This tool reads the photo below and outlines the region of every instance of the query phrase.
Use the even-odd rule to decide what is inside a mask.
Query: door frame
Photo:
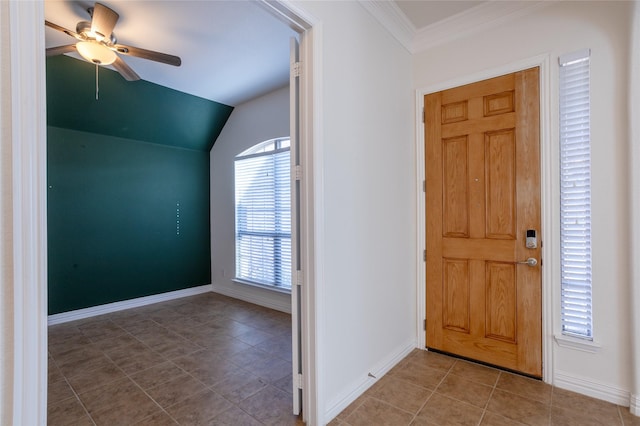
[[[11,159],[2,163],[2,177],[10,177],[12,182],[2,184],[10,187],[9,196],[13,198],[3,207],[11,211],[8,221],[13,235],[3,236],[2,247],[13,254],[1,253],[3,263],[7,258],[13,274],[12,294],[0,293],[1,306],[8,309],[9,323],[3,326],[13,339],[7,342],[9,358],[0,368],[0,408],[9,410],[5,417],[11,419],[13,424],[46,424],[47,412],[47,278],[46,107],[44,22],[44,2],[9,2],[1,5],[0,18],[9,24],[0,32],[11,31],[6,44],[10,50],[1,57],[10,64],[1,63],[3,72],[11,70],[9,77],[2,76],[1,84],[9,86],[12,92],[3,108],[2,123],[10,126],[10,139],[2,142],[2,150],[11,150]],[[322,396],[322,365],[318,357],[321,340],[320,319],[324,313],[321,294],[315,284],[322,281],[323,261],[323,236],[322,188],[318,186],[322,179],[315,176],[322,170],[321,139],[321,115],[322,25],[317,19],[285,0],[259,0],[284,22],[301,32],[300,54],[306,73],[302,83],[300,104],[301,124],[301,159],[306,168],[303,186],[301,231],[303,240],[302,254],[304,287],[301,302],[303,367],[306,372],[302,380],[304,420],[311,425],[324,423],[324,400]]]
[[[558,163],[558,154],[553,151],[553,139],[550,131],[552,122],[551,115],[550,55],[540,55],[471,74],[440,82],[416,90],[415,108],[416,116],[416,170],[417,174],[416,197],[416,224],[418,249],[416,251],[416,298],[416,341],[419,349],[425,349],[426,343],[425,331],[426,305],[426,272],[424,254],[426,247],[426,220],[425,194],[423,184],[425,180],[425,162],[423,108],[425,95],[452,88],[536,67],[540,67],[540,154],[542,240],[542,257],[544,264],[542,275],[542,345],[543,381],[551,384],[553,376],[553,324],[554,304],[553,277],[559,274],[560,263],[553,256],[557,249],[554,235],[558,235],[558,225],[555,212],[560,210],[557,200],[558,188],[554,184],[557,180],[557,175],[554,171]]]

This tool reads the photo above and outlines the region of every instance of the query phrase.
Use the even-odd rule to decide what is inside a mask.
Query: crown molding
[[[489,1],[425,27],[417,30],[410,51],[414,53],[422,52],[438,45],[468,36],[500,25],[506,22],[528,14],[545,6],[555,3],[555,1],[514,1],[510,2],[500,1]]]
[[[383,27],[387,29],[396,40],[407,50],[411,53],[417,29],[400,9],[394,1],[384,0],[359,0],[359,2]]]

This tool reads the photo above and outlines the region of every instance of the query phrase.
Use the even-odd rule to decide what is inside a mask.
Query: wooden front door
[[[538,377],[542,376],[541,325],[541,234],[539,128],[539,68],[535,68],[431,94],[425,96],[426,240],[426,347],[432,348]],[[534,230],[538,239],[537,248],[526,248],[527,230]],[[534,258],[535,265],[521,263]]]

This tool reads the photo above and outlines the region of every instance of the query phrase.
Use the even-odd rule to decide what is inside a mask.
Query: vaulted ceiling
[[[175,67],[130,56],[123,56],[124,61],[139,74],[142,79],[176,90],[228,105],[234,106],[288,84],[289,71],[289,38],[296,36],[295,32],[279,20],[259,1],[218,0],[212,1],[165,0],[161,1],[103,0],[103,4],[120,14],[114,30],[119,43],[180,56],[183,65]],[[483,1],[402,1],[362,1],[363,5],[378,4],[396,11],[413,31],[420,29],[484,3]],[[95,3],[85,0],[45,0],[45,19],[75,32],[78,21],[91,21],[87,9]],[[74,43],[75,39],[63,33],[47,27],[45,31],[47,48]],[[69,55],[79,58],[77,52]]]

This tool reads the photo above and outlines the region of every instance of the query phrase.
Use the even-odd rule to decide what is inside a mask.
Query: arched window
[[[291,290],[291,221],[290,170],[290,138],[279,138],[262,142],[235,156],[235,199],[236,279],[240,281],[287,290]]]

